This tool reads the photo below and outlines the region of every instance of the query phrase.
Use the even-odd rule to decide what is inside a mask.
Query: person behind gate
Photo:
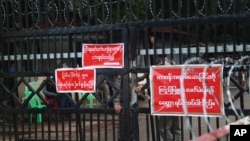
[[[67,105],[69,100],[68,100],[70,96],[70,95],[62,93],[58,93],[56,89],[55,84],[53,84],[54,78],[50,79],[52,80],[44,80],[46,81],[45,84],[46,82],[45,88],[44,86],[42,90],[44,94],[48,99],[52,99],[56,98],[58,102],[58,107],[68,107]]]
[[[181,139],[181,133],[179,125],[179,117],[173,116],[159,116],[158,120],[159,126],[159,131],[161,136],[164,140],[167,139],[167,141],[180,141]],[[156,59],[157,65],[170,65],[174,63],[168,59],[166,55],[156,55]],[[136,92],[138,93],[141,93],[144,89],[145,87],[149,87],[149,84],[147,83],[143,86],[144,85],[140,85],[136,88]],[[161,49],[160,45],[155,48]]]

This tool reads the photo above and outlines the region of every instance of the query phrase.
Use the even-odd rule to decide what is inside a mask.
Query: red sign
[[[122,43],[117,43],[113,44],[83,44],[82,47],[82,65],[83,67],[102,68],[123,68],[124,64],[124,44]]]
[[[150,68],[151,94],[151,113],[155,115],[188,115],[211,116],[221,116],[224,104],[223,100],[223,96],[222,75],[223,71],[222,65],[211,65],[213,66],[203,65],[172,65],[168,66],[154,66]]]
[[[55,74],[56,78],[55,77],[56,83],[56,87],[58,92],[62,93],[75,92],[94,92],[96,83],[95,85],[96,76],[95,69],[73,68],[61,68],[55,70]]]

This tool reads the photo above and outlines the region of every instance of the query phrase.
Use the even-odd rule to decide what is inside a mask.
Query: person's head
[[[50,80],[55,81],[55,75],[51,75],[53,76],[50,76]]]
[[[167,58],[167,55],[162,53],[158,53],[160,54],[156,54],[156,62],[159,63],[163,61],[166,56]],[[156,46],[156,49],[161,49],[162,51],[162,47],[160,46]]]
[[[56,65],[60,65],[62,62],[62,60],[61,59],[57,59],[56,63],[58,64]]]
[[[163,61],[166,56],[167,55],[156,55],[156,62],[159,63]]]
[[[153,48],[155,41],[154,32],[153,34],[152,27],[146,29],[148,34],[150,46],[150,48]]]
[[[49,79],[51,80],[47,80],[48,87],[49,86],[54,86],[53,82],[55,82],[55,77],[54,76],[50,76]]]

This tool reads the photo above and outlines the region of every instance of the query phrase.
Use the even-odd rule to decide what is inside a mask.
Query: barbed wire
[[[246,55],[247,56],[243,56],[237,60],[233,58],[229,57],[217,59],[209,63],[205,63],[207,62],[202,58],[198,57],[194,57],[189,59],[185,61],[182,70],[182,74],[185,74],[186,68],[188,64],[191,64],[199,62],[202,64],[206,64],[208,65],[204,68],[204,72],[206,72],[206,69],[210,67],[210,65],[217,64],[222,64],[224,67],[231,63],[229,71],[228,69],[228,76],[224,78],[223,79],[227,80],[224,87],[225,89],[225,93],[233,111],[238,120],[240,121],[246,118],[248,119],[247,124],[249,124],[249,117],[243,113],[243,110],[236,110],[242,108],[238,106],[234,103],[236,99],[232,98],[233,93],[230,87],[230,79],[233,75],[233,70],[239,67],[243,67],[240,65],[243,65],[245,61],[249,61],[250,60],[250,56]],[[203,108],[204,120],[208,129],[208,133],[201,135],[196,136],[192,126],[192,124],[189,119],[190,118],[186,118],[186,124],[190,131],[190,133],[193,139],[192,141],[200,141],[207,140],[211,141],[227,135],[229,132],[228,128],[230,124],[241,125],[243,124],[243,122],[239,123],[238,121],[230,121],[229,117],[226,114],[223,108],[221,108],[222,114],[221,118],[225,120],[227,124],[228,123],[231,123],[218,128],[213,129],[213,128],[210,121],[209,122],[209,117],[205,108]],[[183,107],[184,113],[188,116],[187,106],[183,104]],[[180,79],[181,89],[184,89],[184,84],[183,79]],[[182,101],[186,99],[185,95],[181,95]],[[207,95],[204,91],[204,95],[203,100],[205,100]],[[250,87],[250,83],[248,81],[247,88],[249,88]],[[235,60],[234,64],[231,64],[233,60]],[[206,87],[205,82],[202,87]],[[221,132],[222,130],[223,128],[223,132]]]
[[[228,7],[224,9],[225,8],[222,8],[220,0],[216,1],[218,2],[218,6],[221,12],[224,13],[228,13],[232,7],[233,3],[234,0],[230,0],[230,3]],[[227,3],[227,1],[224,2]]]
[[[203,13],[205,8],[206,2],[207,1],[203,0],[203,3],[200,9],[197,9],[197,12],[201,15],[203,16],[207,16]],[[196,8],[198,8],[197,0],[194,0],[194,4]]]
[[[153,0],[137,1],[137,3],[133,3],[129,1],[125,0],[121,0],[119,1],[115,0],[111,2],[106,0],[99,0],[95,3],[92,3],[87,0],[67,0],[69,1],[64,0],[62,1],[63,5],[59,8],[59,6],[56,1],[48,0],[47,5],[41,7],[41,1],[35,0],[27,0],[27,7],[23,8],[19,0],[10,1],[6,0],[2,0],[0,5],[1,10],[2,28],[5,30],[24,29],[33,27],[22,27],[22,21],[26,20],[22,20],[30,16],[32,19],[33,23],[36,28],[43,28],[39,26],[41,26],[42,22],[48,21],[51,27],[59,25],[55,25],[58,21],[59,16],[60,12],[62,13],[63,21],[66,25],[63,26],[76,26],[74,17],[67,16],[67,12],[74,12],[76,17],[79,17],[81,21],[85,26],[89,24],[83,19],[85,14],[89,17],[95,17],[98,23],[95,24],[112,24],[112,22],[119,23],[125,22],[125,20],[140,20],[144,15],[137,15],[136,12],[141,12],[145,14],[148,10],[150,16],[148,20],[162,19],[163,11],[162,7],[155,7],[156,5]],[[219,10],[216,14],[220,15],[225,14],[229,14],[233,6],[236,2],[236,0],[232,0],[225,2],[220,1],[222,0],[217,0],[216,4]],[[207,1],[203,0],[200,6],[197,0],[193,0],[194,10],[195,8],[200,16],[209,16],[206,14],[215,14],[213,13],[205,13],[206,7],[208,5]],[[122,8],[125,9],[124,12],[116,13],[121,19],[115,19],[115,21],[111,21],[112,16],[110,11],[118,8]],[[173,8],[171,12],[173,17],[168,18],[184,18],[178,13]],[[184,1],[182,0],[178,0],[178,11],[182,11]],[[9,19],[11,19],[6,17],[18,17],[13,22],[12,27],[9,25],[7,25]],[[242,11],[247,10],[248,13],[250,10],[247,3],[242,3],[246,5],[239,7],[243,9],[237,11]],[[129,12],[132,16],[127,19],[126,14]],[[190,17],[196,16],[198,15],[190,15]],[[116,7],[119,3],[120,7]]]

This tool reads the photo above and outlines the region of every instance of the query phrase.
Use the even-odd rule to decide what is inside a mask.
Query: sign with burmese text
[[[73,68],[61,68],[55,70],[56,81],[56,85],[57,91],[61,93],[76,92],[94,92],[96,83],[95,85],[96,76],[95,69]]]
[[[185,65],[171,65],[169,66],[152,66],[150,69],[151,93],[151,114],[156,115],[185,115],[212,116],[222,116],[223,102],[222,77],[223,69],[222,65]]]
[[[112,44],[83,44],[82,47],[82,65],[83,67],[102,68],[123,68],[124,64],[124,44],[122,43],[116,43]]]

